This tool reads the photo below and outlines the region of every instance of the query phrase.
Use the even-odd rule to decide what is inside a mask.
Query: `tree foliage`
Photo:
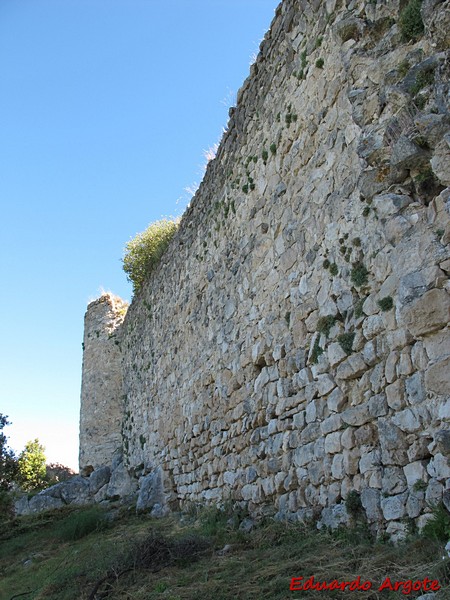
[[[35,440],[27,442],[24,449],[20,454],[18,459],[19,475],[19,480],[21,485],[25,490],[29,491],[38,489],[44,486],[46,481],[46,465],[45,448],[40,444],[37,438]]]
[[[179,225],[179,220],[162,219],[153,223],[143,232],[138,234],[126,244],[123,262],[123,267],[128,279],[133,285],[133,292],[138,293],[149,274],[157,265]]]
[[[9,448],[7,444],[7,438],[3,431],[4,427],[10,424],[8,417],[0,413],[0,491],[6,491],[10,488],[11,484],[16,477],[18,472],[18,467],[17,460],[12,449]]]

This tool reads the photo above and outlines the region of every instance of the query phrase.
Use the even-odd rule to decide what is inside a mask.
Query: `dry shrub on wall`
[[[136,294],[141,288],[148,276],[159,262],[169,243],[178,228],[180,219],[163,219],[153,223],[143,232],[138,234],[126,244],[123,259],[123,267],[128,279],[133,284],[133,293]]]

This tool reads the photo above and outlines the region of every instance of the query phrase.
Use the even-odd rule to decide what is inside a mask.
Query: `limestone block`
[[[446,329],[432,334],[424,338],[423,345],[429,358],[433,362],[442,358],[450,354],[450,330]]]
[[[92,472],[89,478],[89,493],[92,495],[96,494],[99,490],[109,482],[111,474],[111,470],[108,466],[104,466],[97,469]]]
[[[448,457],[450,456],[450,430],[446,429],[442,429],[437,431],[436,431],[434,435],[434,439],[438,453]]]
[[[332,368],[339,364],[348,357],[346,353],[338,342],[333,342],[327,347],[328,358],[330,365]]]
[[[363,332],[364,336],[367,340],[371,340],[372,338],[376,336],[380,333],[385,329],[384,322],[382,315],[373,315],[366,318],[363,323]]]
[[[152,473],[140,478],[139,483],[139,491],[136,506],[136,512],[150,511],[157,505],[163,508],[166,504],[166,499],[164,494],[163,477],[163,473],[161,467],[157,467]]]
[[[386,465],[403,465],[407,463],[406,442],[405,434],[392,422],[385,417],[383,417],[378,419],[378,423],[379,439],[382,452],[382,462]]]
[[[405,406],[405,389],[404,380],[398,379],[393,383],[385,387],[386,396],[386,400],[389,407],[397,411],[401,409]]]
[[[378,449],[363,453],[359,462],[359,469],[362,474],[366,473],[366,472],[374,469],[380,465],[380,453]]]
[[[404,309],[403,314],[404,321],[410,332],[416,337],[425,335],[443,327],[450,321],[450,296],[444,290],[438,289],[432,289],[424,294],[420,298]]]
[[[339,388],[335,388],[327,398],[327,405],[330,411],[335,412],[340,412],[345,405],[347,400],[343,393]]]
[[[343,451],[343,467],[345,475],[354,475],[358,473],[359,465],[359,460],[361,456],[361,452],[359,448],[355,448],[351,450],[345,449]]]
[[[327,434],[338,430],[341,428],[342,422],[341,416],[338,414],[333,414],[320,423],[320,427],[322,434],[326,435]]]
[[[63,502],[68,504],[70,503],[83,505],[89,503],[91,500],[90,495],[89,480],[80,476],[76,476],[63,483],[60,494]]]
[[[362,357],[361,354],[354,354],[350,356],[349,355],[348,359],[341,363],[338,367],[336,373],[337,378],[344,380],[349,380],[357,378],[363,374],[366,370],[367,366]]]
[[[372,446],[376,444],[378,440],[377,429],[373,423],[370,422],[353,430],[354,432],[354,438],[356,446],[360,447],[363,446]]]
[[[336,385],[333,379],[330,375],[326,374],[318,375],[317,382],[317,388],[319,397],[327,395],[336,387]]]
[[[294,463],[296,467],[301,467],[311,462],[314,456],[314,444],[315,443],[311,442],[300,447],[295,450],[294,455]]]
[[[422,481],[426,482],[428,479],[428,475],[426,469],[426,463],[423,461],[416,461],[404,466],[403,469],[406,479],[409,488],[412,488],[417,481]]]
[[[341,436],[341,431],[335,431],[328,434],[325,438],[325,452],[333,454],[341,451],[341,444],[340,440]]]
[[[404,492],[407,488],[407,483],[405,475],[403,470],[399,467],[386,467],[383,472],[381,484],[383,493],[389,495],[393,495],[398,494]]]
[[[372,396],[369,400],[369,412],[372,417],[376,417],[385,416],[388,410],[386,398],[385,394],[379,394]]]
[[[29,496],[25,495],[23,497],[19,499],[14,502],[14,513],[17,515],[25,515],[30,514],[30,509],[29,504],[28,497]]]
[[[429,438],[425,437],[420,437],[414,441],[408,449],[407,453],[409,461],[412,462],[430,457],[430,453],[428,449]]]
[[[341,526],[346,526],[350,525],[351,518],[348,514],[344,504],[337,504],[333,506],[325,508],[322,511],[320,520],[317,523],[317,528],[320,529],[323,527],[335,529]]]
[[[380,521],[382,517],[382,513],[380,503],[381,496],[379,490],[366,487],[361,492],[361,502],[366,513],[367,519],[371,523]]]
[[[435,148],[435,151],[430,163],[434,173],[441,183],[446,186],[450,186],[450,134],[448,132]]]
[[[397,413],[392,417],[392,422],[397,426],[403,431],[408,432],[413,432],[417,431],[421,429],[421,423],[417,412],[413,409],[407,408]]]
[[[363,425],[371,420],[371,416],[369,412],[368,403],[363,405],[348,408],[341,413],[341,417],[344,422],[349,425],[356,426]]]
[[[49,510],[53,510],[61,507],[65,505],[64,501],[58,498],[55,498],[51,496],[40,493],[30,498],[28,505],[28,511],[20,514],[27,514],[38,513]],[[74,502],[77,504],[81,504],[83,502]]]
[[[352,449],[355,445],[355,441],[354,428],[350,427],[348,427],[342,432],[341,441],[342,446],[347,449]]]
[[[425,388],[441,395],[446,395],[450,394],[450,356],[447,357],[430,366],[425,373]]]
[[[427,467],[427,470],[430,476],[440,481],[450,478],[450,470],[449,459],[438,453],[431,459]]]
[[[385,377],[388,384],[393,383],[397,378],[397,371],[396,367],[399,360],[399,351],[391,351],[388,356],[386,360],[385,369]]]
[[[373,199],[373,204],[380,218],[386,218],[391,216],[400,212],[413,201],[411,197],[406,195],[399,195],[390,193],[390,194],[377,195]]]
[[[342,454],[334,454],[331,467],[331,474],[333,478],[338,480],[343,479],[345,475],[344,466],[344,458]]]
[[[426,351],[424,347],[424,343],[418,341],[413,345],[411,353],[411,357],[413,365],[416,370],[422,371],[426,369],[428,365],[428,356]]]
[[[409,534],[408,524],[403,522],[391,521],[388,525],[386,529],[386,533],[390,540],[395,544],[401,543],[401,542],[405,541]]]
[[[405,384],[406,394],[407,400],[410,405],[414,405],[419,404],[425,400],[426,396],[425,389],[423,383],[423,378],[422,373],[418,372],[413,375],[405,379]]]
[[[425,495],[425,500],[429,506],[436,506],[442,501],[443,497],[444,488],[442,484],[437,479],[433,478],[428,482],[428,484]]]
[[[108,485],[108,497],[112,498],[117,496],[121,498],[125,498],[135,493],[137,486],[137,481],[132,479],[123,463],[120,463],[116,469],[112,471],[110,481]]]
[[[396,520],[403,518],[406,514],[406,502],[408,497],[408,493],[404,491],[404,493],[389,497],[385,498],[381,498],[381,508],[384,517],[387,521]]]

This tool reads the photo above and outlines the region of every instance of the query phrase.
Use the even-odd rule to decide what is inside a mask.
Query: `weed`
[[[417,492],[422,491],[426,491],[427,487],[427,483],[424,481],[420,479],[418,481],[417,479],[413,485],[413,490]]]
[[[264,149],[262,152],[261,156],[264,163],[265,165],[268,159],[268,154],[267,150]]]
[[[409,71],[411,67],[409,61],[405,59],[399,64],[397,69],[398,73],[402,78],[406,76],[406,75]]]
[[[332,315],[329,315],[319,318],[317,326],[317,330],[318,332],[323,334],[327,337],[328,337],[331,330],[336,321],[336,317]]]
[[[352,268],[350,276],[351,280],[356,286],[360,287],[368,283],[368,276],[369,272],[368,271],[362,262],[358,262],[353,264],[353,268]]]
[[[432,518],[427,522],[422,531],[423,536],[428,538],[435,539],[445,542],[450,539],[450,514],[442,502],[432,509]]]
[[[315,66],[320,69],[322,69],[324,65],[324,59],[322,58],[318,58],[315,63]]]
[[[288,326],[290,325],[291,316],[291,312],[289,311],[288,310],[285,314],[284,318]]]
[[[393,307],[393,300],[391,296],[387,296],[377,301],[377,303],[381,310],[384,312],[391,310]]]
[[[332,263],[329,268],[330,274],[333,276],[337,276],[339,271],[336,263]]]
[[[323,268],[327,269],[329,268],[331,263],[330,263],[329,259],[324,259],[324,260],[322,264]]]
[[[419,110],[423,110],[423,109],[425,106],[427,101],[427,97],[423,95],[417,95],[414,99],[414,103]]]
[[[312,350],[310,360],[312,364],[316,364],[318,361],[319,356],[323,354],[324,350],[320,347],[319,340],[319,336],[317,336]]]
[[[363,217],[368,217],[369,213],[370,215],[370,210],[371,210],[369,206],[368,206],[364,207],[364,208],[362,212]]]
[[[354,246],[359,247],[361,246],[361,239],[358,237],[354,238],[353,237],[352,243]]]
[[[94,532],[98,532],[104,530],[108,525],[106,520],[104,511],[98,507],[94,507],[87,510],[72,513],[60,523],[56,531],[56,535],[65,541],[73,541],[78,540]]]
[[[321,36],[320,36],[316,39],[315,44],[315,49],[316,49],[321,46],[323,41],[323,37]]]
[[[269,148],[272,154],[276,154],[276,152],[277,148],[275,143],[272,143]]]
[[[351,490],[347,495],[345,501],[345,505],[348,513],[353,516],[357,516],[361,513],[363,508],[361,500],[360,495],[357,491]]]
[[[419,72],[416,76],[415,82],[413,86],[412,86],[410,90],[412,95],[415,96],[423,89],[433,84],[434,82],[434,71],[431,69],[427,70],[423,70]]]
[[[417,40],[424,34],[424,24],[421,15],[421,8],[422,0],[410,0],[404,9],[401,11],[399,21],[399,26],[402,37],[404,41]]]
[[[353,39],[357,40],[359,36],[358,26],[354,23],[348,23],[341,28],[339,32],[339,35],[343,43],[351,39]]]
[[[301,63],[302,70],[306,68],[307,64],[307,59],[306,61],[307,55],[307,51],[306,49],[302,51],[300,55]]]
[[[243,191],[246,195],[248,193],[249,189],[249,188],[248,184],[244,184],[242,187],[242,193]]]
[[[338,341],[341,347],[346,353],[349,356],[352,352],[354,339],[355,337],[355,333],[353,332],[347,332],[349,333],[344,333],[339,335],[338,337]]]

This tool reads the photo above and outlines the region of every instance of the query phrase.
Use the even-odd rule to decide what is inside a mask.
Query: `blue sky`
[[[248,74],[252,55],[258,51],[259,44],[273,17],[279,0],[52,0],[0,0],[0,240],[2,255],[0,265],[4,304],[0,353],[1,411],[14,423],[6,429],[10,445],[19,453],[27,440],[38,437],[47,449],[48,460],[77,466],[79,403],[83,318],[87,303],[106,288],[129,300],[132,292],[120,264],[125,242],[161,216],[180,215],[190,198],[186,190],[202,179],[203,152],[218,141],[236,92]]]

